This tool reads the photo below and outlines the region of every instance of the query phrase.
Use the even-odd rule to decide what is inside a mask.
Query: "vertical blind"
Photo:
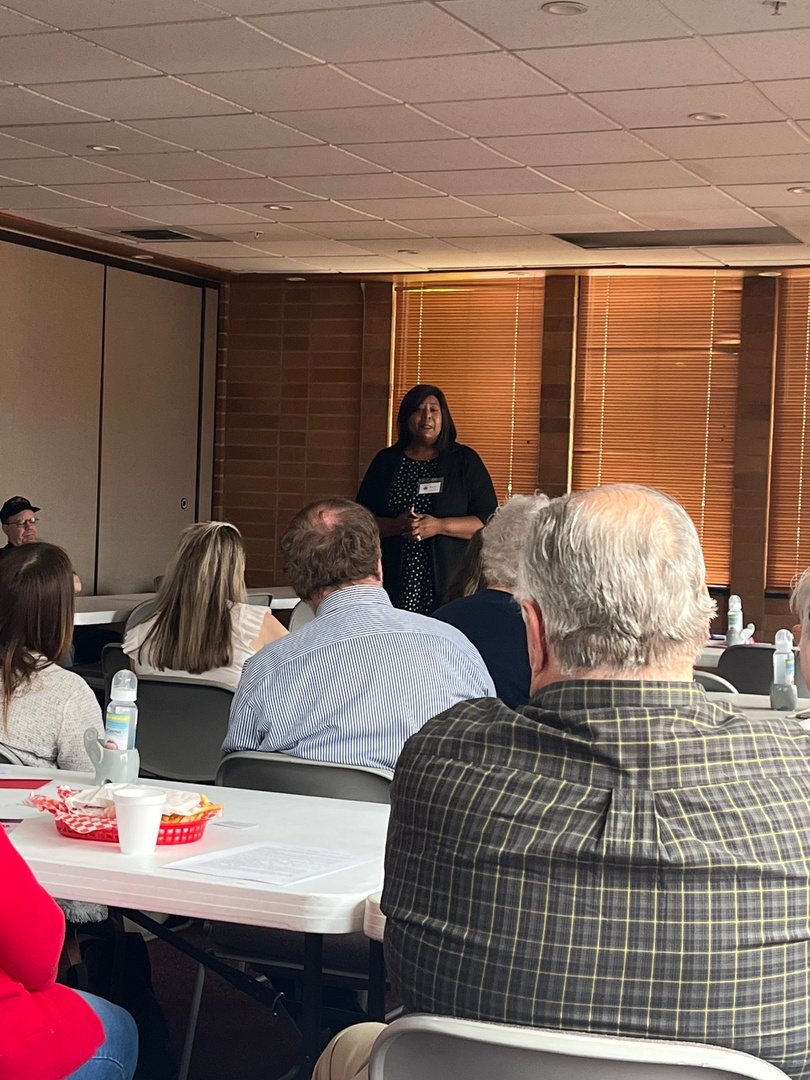
[[[458,430],[458,441],[472,445],[488,467],[500,502],[513,493],[532,494],[538,482],[540,389],[544,279],[531,277],[479,282],[454,280],[412,280],[397,289],[393,383],[394,415],[405,392],[416,383],[430,383],[443,389]]]
[[[740,272],[594,272],[581,281],[576,358],[572,489],[628,481],[658,487],[679,501],[692,517],[701,538],[710,584],[729,583],[733,488],[735,420],[742,281]]]
[[[808,430],[808,394],[810,390],[810,273],[802,271],[786,274],[779,282],[773,433],[766,583],[768,587],[783,588],[790,585],[794,577],[810,564],[810,446],[807,442]]]

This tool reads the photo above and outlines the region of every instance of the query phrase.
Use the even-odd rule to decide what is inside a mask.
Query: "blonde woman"
[[[245,660],[264,646],[286,635],[287,631],[272,614],[269,608],[247,604],[244,578],[245,556],[242,538],[235,526],[224,522],[205,522],[192,525],[183,531],[177,549],[166,570],[150,617],[127,632],[123,644],[136,674],[161,674],[198,678],[234,687],[238,685]]]

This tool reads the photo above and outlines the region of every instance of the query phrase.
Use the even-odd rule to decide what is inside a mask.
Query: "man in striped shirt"
[[[386,954],[392,985],[407,1010],[506,1023],[659,1039],[681,1039],[732,1047],[771,1061],[795,1080],[810,1080],[810,739],[793,720],[750,720],[722,702],[712,703],[690,677],[712,614],[698,536],[685,511],[662,493],[631,486],[606,486],[555,499],[533,517],[522,556],[517,590],[527,627],[533,697],[516,712],[499,701],[464,702],[430,721],[405,745],[394,780],[382,908],[387,917]],[[358,1075],[378,1026],[361,1025],[332,1042],[315,1074],[318,1080]]]
[[[379,531],[370,511],[347,499],[326,499],[306,506],[293,520],[281,540],[286,572],[294,589],[315,611],[315,620],[262,650],[246,662],[234,700],[223,753],[245,750],[275,751],[320,761],[393,769],[405,740],[433,716],[461,700],[495,695],[494,686],[480,655],[462,633],[433,619],[394,608],[382,586]]]

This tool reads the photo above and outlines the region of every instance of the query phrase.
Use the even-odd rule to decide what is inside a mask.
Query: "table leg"
[[[369,976],[368,999],[368,1012],[369,1020],[385,1022],[385,1014],[386,971],[383,945],[380,941],[369,939]]]
[[[320,1051],[321,1009],[322,1003],[322,972],[323,936],[319,934],[305,933],[304,941],[303,995],[300,1025],[302,1039],[303,1063],[298,1075],[301,1080],[305,1080],[310,1076]]]

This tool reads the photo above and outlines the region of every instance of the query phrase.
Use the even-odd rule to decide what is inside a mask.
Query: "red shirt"
[[[0,1080],[63,1080],[90,1058],[104,1038],[103,1027],[98,1017],[84,1000],[72,990],[55,982],[64,936],[64,917],[60,908],[39,884],[23,859],[0,827]]]

